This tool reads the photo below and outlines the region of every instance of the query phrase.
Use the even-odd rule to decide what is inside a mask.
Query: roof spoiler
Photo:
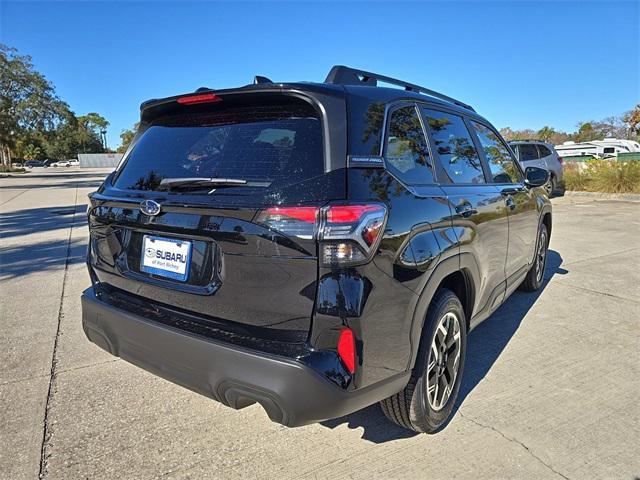
[[[377,86],[378,81],[402,87],[407,91],[422,93],[462,107],[474,112],[476,112],[470,105],[438,92],[421,86],[390,77],[341,65],[337,65],[332,67],[325,80],[325,83],[332,84],[369,86]]]

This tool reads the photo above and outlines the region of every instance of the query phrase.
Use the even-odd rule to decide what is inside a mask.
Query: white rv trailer
[[[561,157],[570,156],[591,156],[599,158],[603,158],[616,157],[619,153],[640,152],[640,143],[630,140],[607,138],[609,139],[578,143],[571,141],[565,142],[561,145],[554,146],[556,150]]]

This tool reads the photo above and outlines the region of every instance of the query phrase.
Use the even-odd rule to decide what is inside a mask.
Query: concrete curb
[[[596,200],[612,200],[619,201],[636,202],[640,202],[640,194],[633,194],[629,193],[625,194],[619,193],[588,192],[584,191],[571,191],[567,190],[564,194],[565,197],[582,198],[590,198]]]

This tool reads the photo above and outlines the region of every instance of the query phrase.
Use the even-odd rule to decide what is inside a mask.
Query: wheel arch
[[[462,268],[457,271],[451,273],[442,279],[434,293],[441,289],[445,288],[451,290],[461,301],[465,314],[467,327],[470,327],[470,320],[473,312],[473,308],[475,297],[475,291],[468,270]]]
[[[438,290],[446,288],[455,293],[461,301],[465,315],[465,321],[468,332],[470,327],[470,321],[473,315],[474,310],[477,280],[479,276],[477,264],[470,253],[464,253],[447,258],[436,265],[428,279],[420,295],[414,311],[411,329],[411,352],[409,370],[413,370],[419,353],[423,349],[422,342],[426,318],[429,306]]]
[[[541,219],[542,224],[544,224],[547,229],[548,237],[550,239],[552,228],[552,215],[550,210],[546,211],[543,211]]]

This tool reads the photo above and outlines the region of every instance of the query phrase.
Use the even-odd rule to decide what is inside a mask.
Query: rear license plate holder
[[[140,270],[143,272],[183,282],[188,279],[192,246],[190,241],[152,235],[144,235],[142,245],[140,265]]]

